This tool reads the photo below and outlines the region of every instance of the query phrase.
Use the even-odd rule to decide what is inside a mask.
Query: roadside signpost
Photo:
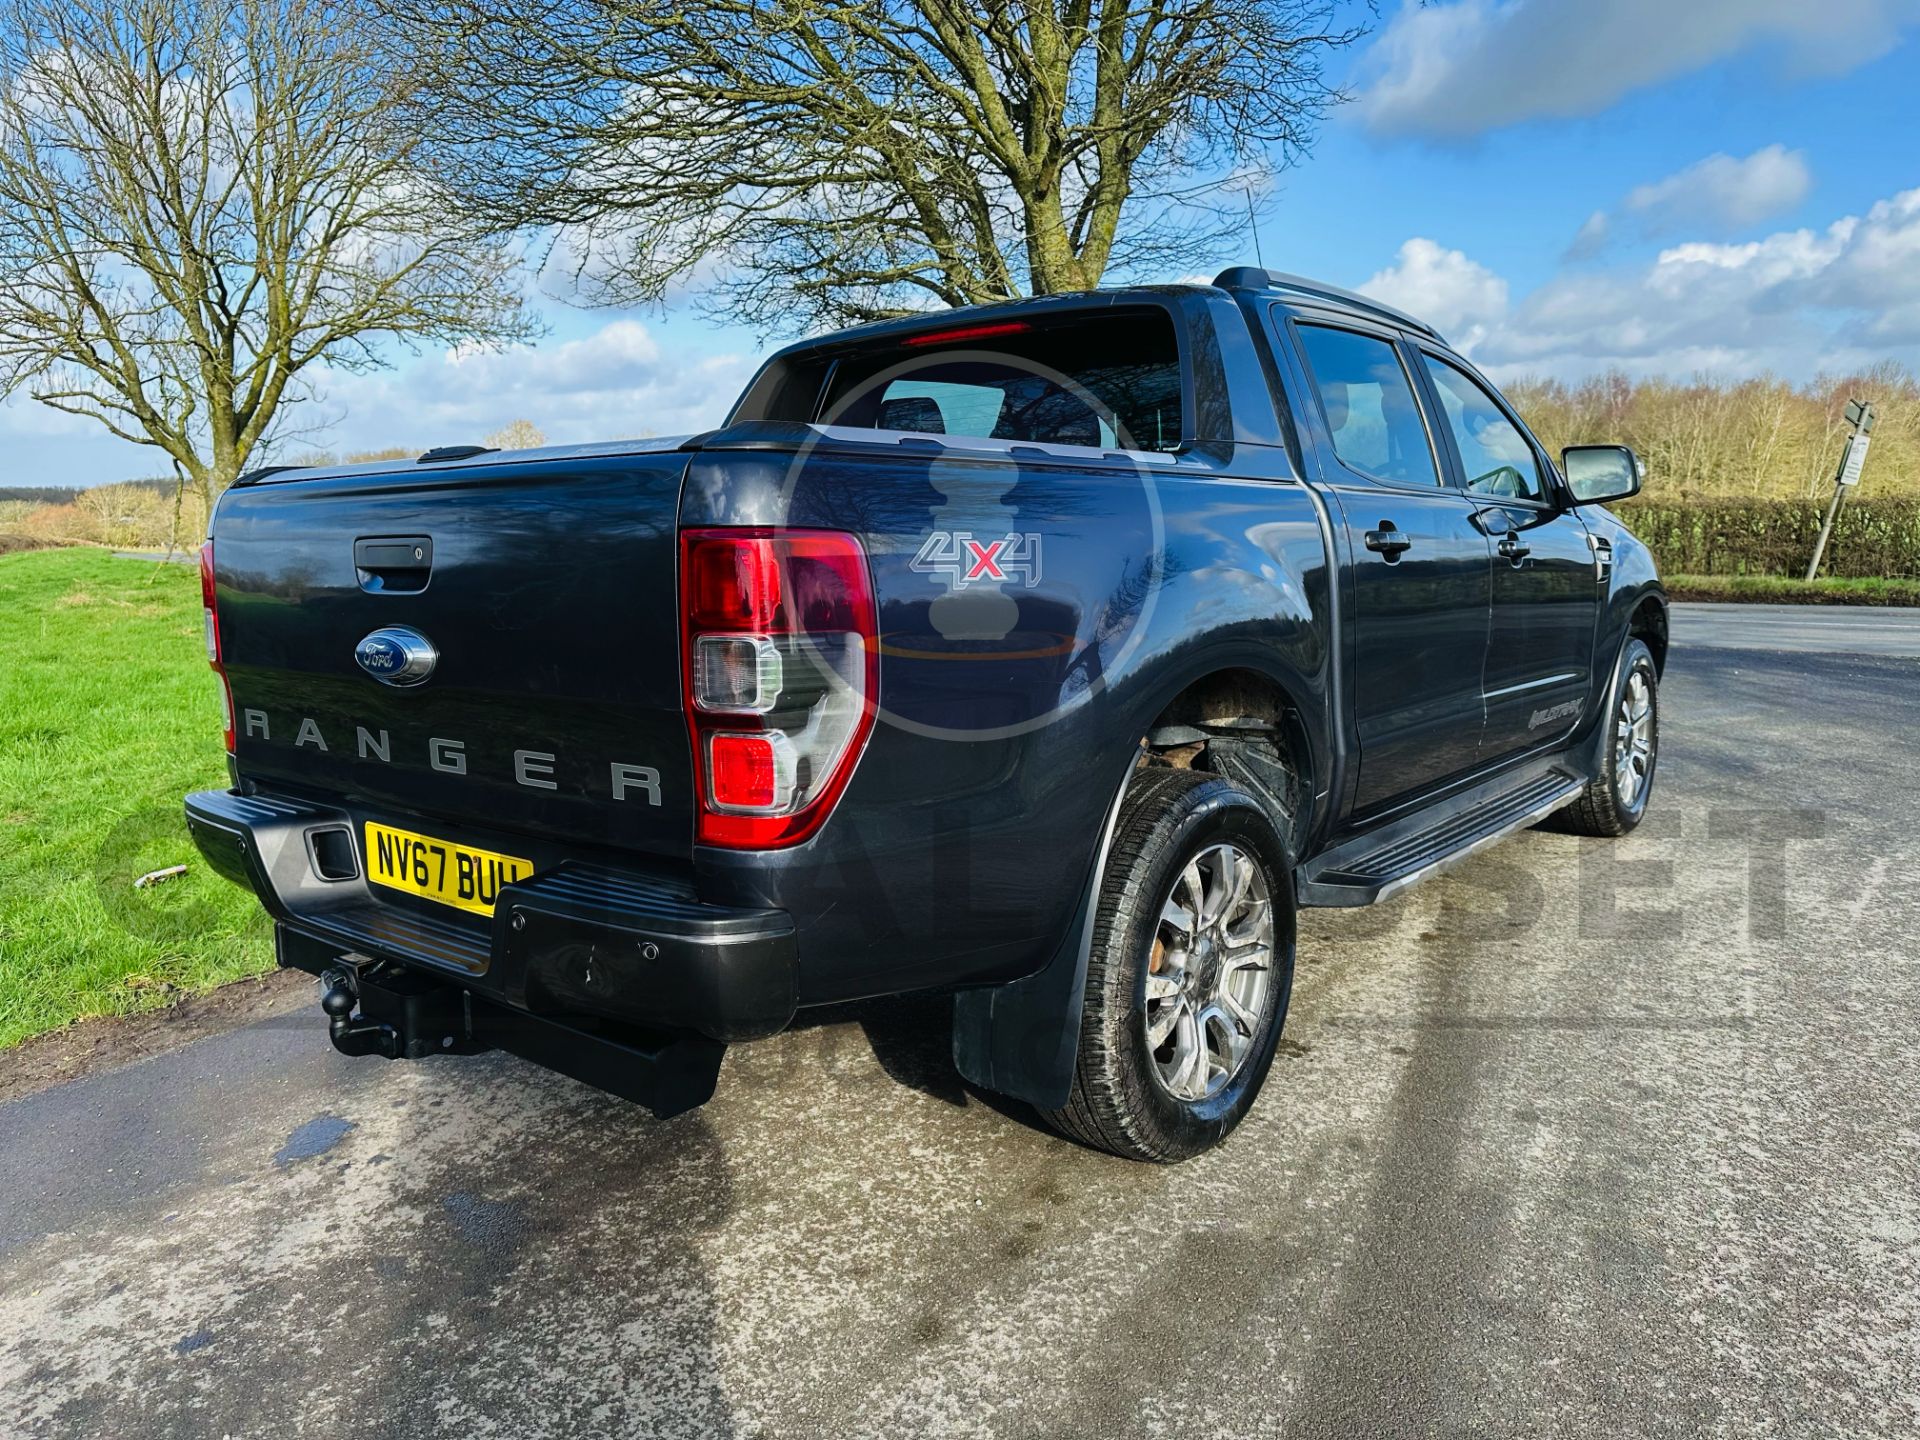
[[[1858,483],[1870,442],[1870,437],[1863,433],[1853,437],[1845,450],[1838,483],[1844,486],[1852,486]]]
[[[1852,428],[1836,474],[1833,495],[1818,537],[1805,579],[1811,583],[1816,577],[1840,507],[1847,488],[1858,484],[1870,444],[1870,435],[1878,417],[1872,405],[1857,399],[1849,400],[1843,415]]]

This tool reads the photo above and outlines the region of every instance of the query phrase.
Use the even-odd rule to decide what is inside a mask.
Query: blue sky
[[[1340,63],[1355,100],[1329,120],[1311,157],[1283,176],[1259,228],[1266,263],[1377,293],[1432,320],[1498,376],[1581,375],[1616,366],[1634,373],[1777,373],[1796,380],[1889,357],[1920,364],[1920,0],[1460,0],[1383,9],[1375,34]],[[555,442],[686,431],[718,421],[759,353],[753,333],[718,327],[680,307],[663,314],[580,310],[542,297],[550,335],[532,350],[503,354],[394,353],[395,367],[372,375],[320,375],[296,447],[346,449],[475,441],[510,418],[531,418]],[[91,484],[164,472],[158,453],[115,440],[87,423],[17,400],[0,407],[0,484]],[[1194,257],[1193,275],[1254,259],[1249,243]]]

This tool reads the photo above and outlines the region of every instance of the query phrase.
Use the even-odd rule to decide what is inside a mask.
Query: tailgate
[[[285,480],[233,488],[220,502],[213,529],[219,622],[234,702],[238,768],[245,779],[344,801],[368,812],[438,819],[592,845],[686,857],[691,849],[690,761],[682,705],[675,569],[675,519],[687,455],[669,452]],[[362,647],[372,633],[392,626],[425,638],[436,654],[426,678],[403,686],[375,676],[393,663],[393,646]]]

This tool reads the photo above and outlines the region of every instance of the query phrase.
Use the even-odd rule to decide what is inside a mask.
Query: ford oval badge
[[[386,627],[368,634],[356,647],[355,660],[362,669],[383,683],[396,686],[411,686],[425,681],[433,671],[438,658],[436,649],[426,637],[406,627]]]

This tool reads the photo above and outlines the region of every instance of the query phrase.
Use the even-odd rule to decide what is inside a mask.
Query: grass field
[[[99,551],[64,549],[0,555],[0,1049],[82,1016],[124,1013],[161,1005],[178,994],[271,967],[269,928],[254,898],[207,870],[188,838],[179,801],[188,790],[226,784],[216,684],[205,663],[197,573],[190,567],[116,559]],[[185,861],[188,875],[138,892],[131,883],[145,872]]]

